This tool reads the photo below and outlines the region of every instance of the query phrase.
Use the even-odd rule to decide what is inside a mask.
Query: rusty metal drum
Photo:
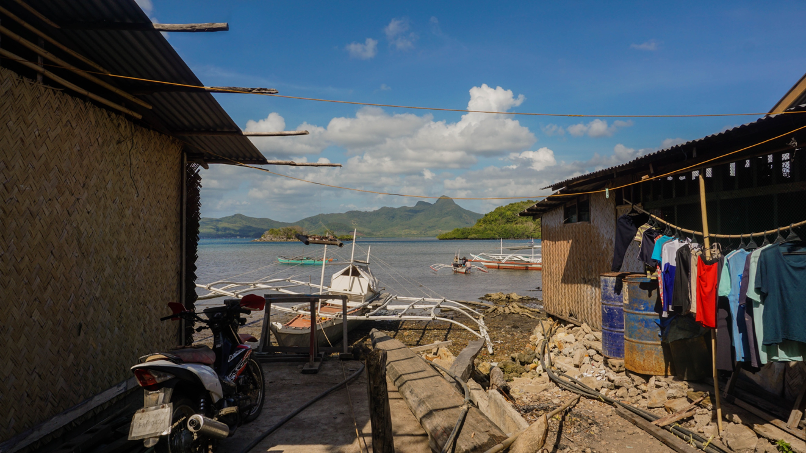
[[[626,369],[638,373],[652,375],[671,375],[671,363],[661,342],[661,330],[659,324],[659,317],[660,299],[658,291],[658,280],[638,275],[631,275],[624,281],[628,296],[624,309],[624,360]]]
[[[623,298],[626,292],[623,286],[618,293],[615,290],[618,277],[624,273],[611,272],[600,275],[602,331],[602,343],[603,355],[609,358],[621,359],[624,358],[624,325]]]

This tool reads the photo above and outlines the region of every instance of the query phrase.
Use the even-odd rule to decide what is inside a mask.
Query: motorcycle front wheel
[[[240,379],[240,384],[239,388],[244,395],[248,396],[253,405],[242,412],[243,423],[247,423],[255,420],[259,415],[262,410],[265,398],[264,385],[264,378],[261,366],[258,362],[253,359],[249,359],[247,365],[246,369]]]

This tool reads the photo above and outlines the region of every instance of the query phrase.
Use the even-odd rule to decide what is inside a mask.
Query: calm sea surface
[[[434,239],[359,239],[356,245],[356,259],[366,260],[368,248],[371,252],[370,268],[387,292],[407,296],[429,296],[463,300],[475,300],[487,293],[504,292],[542,298],[542,273],[538,271],[504,270],[489,270],[489,274],[475,271],[471,275],[453,274],[449,269],[434,273],[429,266],[438,263],[450,264],[455,252],[470,258],[470,253],[499,252],[499,241],[464,240],[441,241]],[[323,249],[321,245],[306,246],[299,242],[277,243],[256,242],[246,239],[202,239],[199,243],[197,267],[197,283],[204,284],[228,278],[242,282],[254,281],[269,276],[280,278],[291,277],[301,281],[311,281],[318,284],[322,266],[298,266],[277,264],[278,255],[321,257]],[[340,261],[349,261],[352,244],[346,242],[343,248],[328,245],[327,256]],[[329,284],[330,275],[339,270],[338,265],[327,265],[325,275],[325,285]],[[504,240],[504,247],[527,245],[527,240]],[[201,289],[196,289],[199,294],[206,293]]]

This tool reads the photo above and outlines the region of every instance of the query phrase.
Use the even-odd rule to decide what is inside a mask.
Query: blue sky
[[[374,103],[509,111],[584,114],[677,114],[767,112],[804,73],[804,39],[798,31],[806,9],[804,2],[519,2],[329,2],[193,1],[163,0],[137,0],[151,19],[162,23],[229,22],[229,32],[168,35],[169,41],[205,85],[276,87],[281,94]],[[556,118],[453,113],[365,107],[255,96],[215,95],[239,127],[256,131],[309,129],[311,136],[253,139],[267,158],[343,163],[342,169],[269,167],[275,171],[320,182],[377,191],[437,196],[478,197],[546,195],[542,187],[574,175],[624,162],[641,154],[755,120],[751,117],[667,119]],[[414,205],[416,199],[326,189],[248,169],[217,165],[203,172],[202,215],[213,218],[238,213],[290,222],[322,212],[376,209],[383,206]],[[457,201],[466,208],[484,213],[505,201]]]

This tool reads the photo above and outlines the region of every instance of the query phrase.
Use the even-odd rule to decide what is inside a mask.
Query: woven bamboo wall
[[[8,439],[130,377],[129,367],[144,353],[176,344],[177,325],[156,320],[170,312],[165,303],[179,299],[180,278],[181,148],[175,140],[138,126],[117,115],[63,92],[37,84],[0,67],[0,265],[0,337],[3,341],[0,357],[0,441]]]
[[[596,329],[601,329],[601,304],[600,275],[610,271],[612,263],[615,233],[616,211],[613,198],[607,199],[604,194],[592,194],[590,200],[591,222],[563,224],[563,207],[558,207],[542,216],[543,265],[542,278],[543,285],[544,307],[548,312],[565,317],[571,317],[587,324]],[[622,270],[640,270],[640,264],[637,260],[637,247],[633,243],[628,250]],[[625,209],[620,208],[619,215]]]

